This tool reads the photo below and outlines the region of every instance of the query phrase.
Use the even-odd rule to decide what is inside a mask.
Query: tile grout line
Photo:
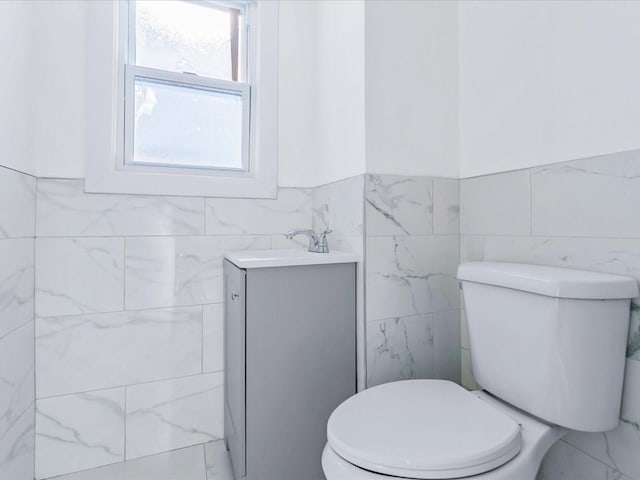
[[[123,462],[127,462],[127,396],[128,386],[124,385],[124,401],[123,424],[124,430],[123,455]]]
[[[124,384],[120,384],[112,386],[89,389],[90,390],[75,391],[67,393],[58,394],[46,396],[36,398],[37,401],[76,395],[84,394],[122,388],[133,388],[142,385],[148,385],[146,384],[165,382],[206,375],[223,372],[225,370],[221,369],[220,370],[208,371],[204,373],[200,372],[184,375],[153,380],[148,380],[134,383]]]
[[[202,445],[203,456],[204,466],[204,479],[202,480],[208,480],[208,472],[206,454],[206,450],[204,442]]]
[[[531,168],[529,168],[529,209],[530,219],[529,223],[530,229],[529,236],[533,236],[533,196],[532,177],[533,173]]]
[[[33,364],[34,368],[33,373],[33,391],[34,395],[33,402],[33,460],[32,458],[34,477],[36,472],[36,457],[37,453],[36,446],[37,418],[36,414],[37,390],[37,352],[36,329],[36,272],[37,234],[38,200],[38,195],[40,180],[35,176],[34,189],[33,227],[34,234],[33,241],[33,329]]]

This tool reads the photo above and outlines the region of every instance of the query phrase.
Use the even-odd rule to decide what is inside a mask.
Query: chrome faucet
[[[313,230],[307,229],[302,230],[295,230],[289,231],[286,235],[287,238],[291,240],[298,234],[302,234],[306,235],[309,239],[309,244],[308,251],[318,253],[328,253],[329,249],[327,240],[326,235],[332,232],[330,230],[326,230],[319,235],[317,235]]]

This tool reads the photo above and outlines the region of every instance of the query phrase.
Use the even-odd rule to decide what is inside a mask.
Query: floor
[[[234,480],[228,453],[225,449],[223,440],[195,446],[133,460],[128,462],[115,464],[56,477],[55,480]]]

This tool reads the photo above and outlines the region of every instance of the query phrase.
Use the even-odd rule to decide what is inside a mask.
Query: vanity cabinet
[[[322,480],[321,456],[326,440],[326,425],[331,412],[343,401],[356,393],[356,262],[350,254],[316,254],[294,251],[288,255],[281,251],[239,252],[228,255],[224,262],[225,312],[225,400],[224,405],[225,435],[236,479],[259,480]]]

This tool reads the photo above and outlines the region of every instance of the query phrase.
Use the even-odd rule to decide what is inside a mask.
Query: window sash
[[[237,42],[238,54],[237,61],[237,65],[232,65],[232,76],[235,68],[235,77],[232,81],[239,81],[250,82],[250,69],[249,60],[250,46],[249,37],[251,4],[251,0],[180,0],[184,2],[196,4],[205,7],[238,12],[242,20],[239,27]],[[127,0],[126,16],[127,30],[126,63],[130,65],[136,65],[136,0]]]
[[[249,85],[245,83],[201,77],[197,75],[172,72],[133,65],[125,65],[125,98],[124,121],[124,155],[122,167],[135,167],[146,170],[153,170],[160,171],[170,169],[174,171],[187,171],[191,173],[202,172],[215,172],[231,174],[245,174],[250,172],[250,143],[251,89]],[[242,141],[241,168],[217,167],[213,165],[208,167],[181,165],[159,162],[136,162],[134,157],[135,127],[135,78],[140,78],[167,84],[172,86],[193,88],[210,91],[239,95],[242,99]]]

